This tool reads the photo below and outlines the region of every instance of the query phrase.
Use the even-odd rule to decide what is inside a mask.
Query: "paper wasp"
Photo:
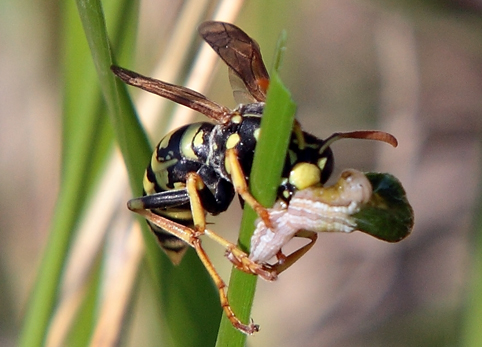
[[[277,254],[285,266],[269,265],[251,260],[249,256],[230,242],[206,228],[205,213],[216,215],[226,210],[237,192],[243,202],[253,207],[268,228],[272,227],[270,212],[258,203],[251,195],[247,186],[269,82],[269,75],[263,62],[258,44],[239,28],[229,23],[209,21],[201,24],[198,30],[201,36],[217,53],[228,66],[234,96],[239,106],[233,110],[209,100],[203,95],[187,88],[156,80],[113,65],[112,71],[126,83],[156,94],[197,111],[211,119],[216,124],[205,122],[189,124],[171,132],[159,142],[146,169],[143,183],[145,195],[128,201],[129,209],[144,216],[162,248],[174,264],[179,263],[188,246],[194,248],[217,286],[222,307],[234,327],[247,334],[259,331],[256,324],[243,324],[231,309],[225,290],[226,286],[201,246],[200,236],[205,235],[219,243],[225,248],[229,259],[241,270],[260,276],[267,280],[274,280],[278,274],[294,262],[312,246],[313,241],[294,254],[286,257],[279,250]],[[377,131],[358,131],[346,133],[337,133],[324,140],[302,131],[300,125],[295,123],[278,191],[278,198],[288,204],[294,193],[310,187],[321,186],[327,181],[333,170],[333,155],[329,146],[336,140],[343,138],[356,138],[383,141],[396,146],[396,140],[392,135]]]

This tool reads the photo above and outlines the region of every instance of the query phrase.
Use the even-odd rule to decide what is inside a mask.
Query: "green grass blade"
[[[286,36],[282,35],[278,45],[276,62],[271,73],[271,79],[261,125],[261,133],[257,144],[250,181],[250,190],[256,199],[265,206],[272,206],[275,200],[281,174],[285,159],[292,130],[296,108],[296,104],[292,101],[289,91],[285,88],[280,79],[277,70],[279,66]],[[234,311],[243,322],[249,323],[251,310],[257,280],[256,276],[246,274],[233,268],[230,280],[228,294],[229,299]],[[220,347],[231,346],[245,346],[247,336],[234,329],[228,319],[223,316],[216,346]],[[239,245],[244,251],[249,251],[250,241],[254,228],[254,222],[257,217],[256,213],[248,206],[245,206],[239,239]]]
[[[102,158],[108,153],[112,139],[112,131],[107,120],[99,115],[105,114],[97,83],[97,77],[89,59],[89,54],[73,3],[65,3],[63,9],[63,32],[65,45],[64,76],[65,85],[64,110],[62,177],[61,187],[46,247],[35,286],[30,299],[19,341],[19,346],[38,346],[43,344],[55,303],[61,275],[73,232],[81,214],[88,195],[101,167]],[[119,2],[111,1],[112,9],[121,8],[129,1]],[[128,22],[128,16],[122,19]]]
[[[204,346],[208,343],[212,344],[215,338],[215,333],[219,323],[220,309],[210,309],[214,301],[219,308],[218,300],[212,282],[197,257],[189,256],[184,260],[182,265],[174,270],[172,266],[161,253],[151,234],[144,232],[147,248],[147,258],[153,278],[153,284],[161,290],[163,302],[163,311],[176,345],[183,346]],[[111,73],[110,68],[112,61],[100,3],[93,1],[78,1],[78,7],[100,81],[103,94],[107,104],[119,146],[123,155],[129,174],[131,185],[135,194],[139,196],[142,190],[142,179],[146,164],[149,160],[151,152],[144,133],[138,122],[130,100],[126,92],[126,86]],[[203,319],[195,319],[195,312],[201,315]],[[189,286],[185,283],[190,281],[194,281]]]
[[[479,326],[482,320],[482,186],[479,182],[479,192],[476,204],[474,210],[474,218],[473,222],[474,228],[474,232],[472,236],[473,251],[474,253],[471,258],[471,266],[470,273],[472,274],[467,292],[467,298],[465,304],[461,329],[461,346],[469,347],[482,345],[482,331]]]
[[[103,96],[107,105],[109,117],[113,125],[117,140],[119,146],[129,173],[129,178],[134,191],[139,194],[142,191],[140,183],[144,171],[145,159],[149,157],[151,150],[146,136],[142,128],[139,123],[132,104],[127,94],[125,86],[111,73],[110,67],[113,63],[102,8],[100,2],[96,0],[78,0],[77,3],[79,13],[91,52],[99,80]]]
[[[476,253],[472,259],[472,267],[471,272],[473,275],[469,287],[467,299],[465,305],[465,310],[463,320],[461,339],[462,341],[461,345],[466,347],[479,346],[482,342],[482,332],[480,328],[480,324],[482,319],[482,254],[482,226],[481,219],[479,216],[476,226],[477,235],[474,235],[474,241]],[[478,211],[481,211],[482,203],[481,205],[479,200]]]

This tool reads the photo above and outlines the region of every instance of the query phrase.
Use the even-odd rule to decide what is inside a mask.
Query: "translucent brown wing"
[[[149,92],[153,93],[199,112],[219,123],[226,123],[231,117],[231,110],[208,99],[203,95],[191,89],[171,84],[155,79],[144,76],[126,69],[115,66],[112,66],[111,69],[121,80],[130,85],[138,87]]]
[[[241,99],[241,103],[245,103],[246,98],[250,102],[264,102],[266,98],[266,92],[269,82],[269,75],[263,62],[260,49],[257,43],[238,27],[228,23],[211,21],[208,21],[201,24],[198,29],[199,33],[203,38],[217,53],[230,68],[230,80],[236,100]],[[246,92],[240,86],[243,82]]]

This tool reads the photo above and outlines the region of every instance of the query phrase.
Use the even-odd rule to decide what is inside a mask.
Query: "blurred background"
[[[287,49],[281,75],[298,105],[297,117],[305,129],[322,139],[337,131],[378,129],[390,132],[397,137],[400,146],[395,149],[383,144],[351,140],[340,141],[333,145],[337,173],[349,166],[360,170],[389,172],[401,179],[415,213],[415,226],[411,236],[399,244],[387,244],[363,234],[322,234],[311,251],[274,283],[259,281],[252,316],[261,326],[261,332],[248,339],[248,346],[451,346],[464,344],[472,303],[470,294],[474,284],[480,250],[476,225],[480,209],[480,133],[482,120],[482,2],[475,0],[390,1],[348,0],[303,0],[295,2],[246,1],[235,23],[259,42],[266,64],[270,67],[278,34],[285,28],[288,34]],[[0,346],[14,346],[45,244],[60,183],[62,90],[60,60],[62,56],[60,1],[6,1],[0,2],[0,197]],[[127,67],[147,75],[166,43],[174,18],[183,5],[182,1],[145,0],[141,2],[135,66]],[[225,67],[220,64],[214,72],[208,97],[229,107],[234,107]],[[241,209],[235,201],[229,211],[208,221],[229,240],[236,241]],[[217,246],[206,246],[225,280],[229,275],[230,267]],[[132,345],[142,324],[138,322],[123,345]]]

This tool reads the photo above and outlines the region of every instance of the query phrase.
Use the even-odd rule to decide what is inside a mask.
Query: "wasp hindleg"
[[[251,334],[258,331],[259,329],[258,325],[252,323],[248,325],[244,324],[237,318],[230,305],[226,293],[226,285],[216,270],[214,266],[202,247],[202,243],[199,237],[200,235],[197,231],[193,229],[160,216],[146,209],[142,209],[138,210],[133,210],[150,222],[169,232],[183,241],[195,249],[196,252],[218,289],[220,298],[221,305],[226,315],[234,327],[247,334]],[[210,237],[214,234],[217,235],[214,232],[205,230],[204,234]],[[226,239],[225,243],[229,243]],[[216,240],[219,238],[213,238]]]
[[[205,235],[220,244],[225,248],[227,253],[232,254],[242,266],[238,268],[246,272],[259,275],[266,279],[271,280],[275,278],[270,271],[266,270],[263,265],[256,264],[248,258],[247,254],[238,248],[232,243],[223,238],[214,232],[206,228],[205,213],[198,191],[204,189],[204,184],[201,177],[195,173],[188,173],[186,181],[186,189],[181,190],[175,194],[169,193],[175,198],[168,202],[162,201],[162,197],[168,196],[165,194],[157,196],[153,195],[135,199],[129,201],[128,206],[131,210],[141,215],[149,222],[167,231],[195,249],[195,250],[203,264],[218,288],[221,305],[226,315],[234,327],[247,334],[251,334],[259,330],[258,325],[251,323],[247,325],[242,323],[236,316],[229,303],[226,292],[226,285],[216,270],[203,248],[200,236]],[[175,222],[152,212],[149,208],[168,207],[184,203],[187,195],[191,205],[191,211],[194,223],[194,229],[184,225]],[[249,195],[248,199],[250,204],[253,203],[265,210],[249,193],[243,192],[243,198]],[[240,167],[239,162],[234,167]],[[261,210],[259,207],[255,210]]]

